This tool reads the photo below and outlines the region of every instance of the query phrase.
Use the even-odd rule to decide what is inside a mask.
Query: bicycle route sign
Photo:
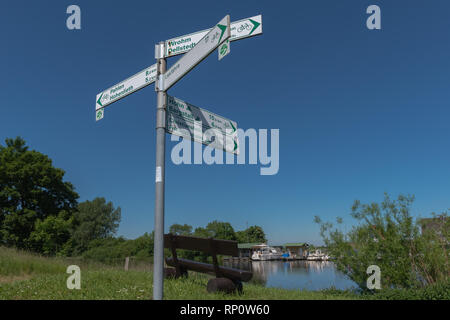
[[[167,95],[167,105],[166,132],[172,134],[219,149],[235,154],[239,154],[239,146],[237,132],[237,124],[236,122],[215,114],[204,109],[195,106],[180,99]]]
[[[155,82],[156,78],[156,64],[150,66],[121,82],[101,92],[96,95],[96,121],[103,119],[104,111],[98,113],[98,110],[102,109],[110,104],[119,100]],[[262,34],[262,15],[255,16],[230,23],[230,36],[227,41],[221,44],[218,51],[219,61],[230,52],[230,42]],[[194,33],[171,39],[165,41],[165,56],[169,57],[185,53],[192,49],[211,29],[208,29]]]
[[[184,55],[169,69],[158,79],[158,86],[161,91],[166,91],[197,65],[221,44],[229,38],[231,34],[230,31],[230,17],[228,15],[223,18],[211,29],[204,36],[195,46]]]
[[[211,29],[207,29],[179,37],[173,38],[165,41],[165,56],[169,57],[181,54],[187,52],[193,48]],[[262,15],[258,15],[253,17],[252,17],[233,22],[230,25],[230,29],[231,33],[230,37],[230,41],[240,40],[245,38],[254,36],[262,34]]]
[[[156,77],[156,63],[121,82],[100,93],[96,95],[96,111],[105,107],[110,104],[119,100],[125,97],[130,94],[135,92],[149,85],[155,81]]]

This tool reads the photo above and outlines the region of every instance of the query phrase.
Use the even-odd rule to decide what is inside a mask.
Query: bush
[[[88,250],[83,253],[82,257],[89,260],[93,260],[108,264],[121,263],[125,257],[136,257],[142,260],[152,257],[153,249],[153,235],[146,234],[134,240],[127,240],[123,237],[115,238],[100,239],[91,241],[89,244]]]
[[[385,289],[371,293],[366,292],[363,296],[368,299],[387,300],[450,300],[450,281],[447,281],[429,285],[423,288],[397,289]]]
[[[352,208],[352,217],[359,221],[358,225],[353,227],[351,231],[346,234],[329,222],[323,224],[318,216],[314,220],[321,225],[321,233],[330,255],[334,258],[337,268],[348,276],[359,285],[360,289],[367,290],[366,283],[368,276],[366,272],[369,265],[377,265],[381,271],[381,285],[383,289],[411,289],[448,281],[450,272],[448,246],[450,240],[448,230],[449,224],[445,212],[442,216],[445,223],[441,226],[442,230],[438,232],[435,230],[421,233],[418,222],[413,219],[410,213],[413,197],[400,195],[397,200],[392,200],[386,193],[383,203],[362,204],[356,200]],[[387,291],[389,295],[408,294],[414,296],[417,292]],[[337,218],[338,224],[342,223],[342,218]],[[431,291],[431,297],[436,291]]]

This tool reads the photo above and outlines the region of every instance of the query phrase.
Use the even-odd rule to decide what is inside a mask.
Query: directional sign
[[[230,153],[239,154],[239,149],[237,131],[237,123],[208,111],[192,105],[180,99],[167,95],[167,103],[166,132],[183,137],[210,146],[214,148],[223,150]]]
[[[227,40],[220,45],[218,49],[218,59],[219,61],[224,57],[230,53],[230,42],[228,38]]]
[[[104,115],[104,109],[98,109],[100,110],[96,110],[96,121],[98,121],[102,119],[103,119]]]
[[[152,83],[156,80],[156,63],[112,87],[96,95],[96,110],[101,109],[114,102]],[[189,51],[203,38],[213,29],[205,30],[165,41],[165,57],[178,55]],[[230,34],[229,41],[239,40],[245,38],[257,35],[262,34],[262,15],[258,15],[253,17],[248,18],[237,21],[230,24]],[[229,53],[230,47],[228,44],[228,52],[224,51],[224,46],[219,47],[219,60]],[[223,56],[220,49],[222,49]],[[97,112],[96,117],[97,120]]]
[[[156,78],[156,64],[155,64],[143,70],[114,86],[96,95],[96,110],[101,109],[114,102],[119,100],[124,97],[154,82]]]
[[[173,38],[165,41],[165,57],[173,56],[187,52],[193,48],[211,29],[208,29],[197,32],[179,37]],[[233,22],[230,24],[231,32],[230,41],[233,41],[262,34],[262,15],[258,15],[253,17],[252,17]]]
[[[182,57],[168,70],[162,76],[162,83],[158,85],[160,90],[166,91],[205,58],[223,42],[230,37],[230,18],[228,14],[214,27],[189,51]]]

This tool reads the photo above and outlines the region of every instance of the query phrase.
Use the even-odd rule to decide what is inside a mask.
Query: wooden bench
[[[170,234],[164,234],[164,247],[171,250],[172,257],[165,259],[168,266],[176,268],[165,269],[165,273],[167,277],[176,277],[187,276],[187,270],[216,275],[216,279],[210,279],[207,286],[208,292],[214,292],[219,291],[232,292],[236,290],[242,293],[242,281],[247,282],[252,278],[252,272],[228,267],[220,266],[218,263],[217,255],[238,256],[238,252],[237,241],[222,240],[211,238],[203,238],[187,236],[183,236]],[[204,252],[212,256],[213,264],[203,263],[177,257],[176,249],[180,249]]]

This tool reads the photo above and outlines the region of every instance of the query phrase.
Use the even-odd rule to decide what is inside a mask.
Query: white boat
[[[283,253],[274,248],[266,245],[258,245],[260,246],[256,246],[251,258],[252,260],[259,261],[277,260],[281,259]]]
[[[310,261],[325,261],[329,260],[329,256],[326,254],[321,252],[321,250],[315,250],[315,252],[310,252],[307,257],[307,260]]]

